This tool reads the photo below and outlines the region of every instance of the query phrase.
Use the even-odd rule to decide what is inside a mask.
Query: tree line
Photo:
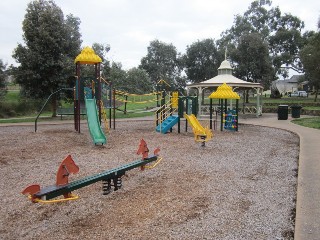
[[[290,69],[300,73],[305,73],[305,77],[318,92],[320,82],[319,57],[320,35],[320,20],[318,24],[318,32],[308,31],[302,33],[305,24],[301,19],[288,13],[283,14],[279,7],[273,7],[270,0],[256,0],[251,3],[247,11],[234,17],[233,26],[221,33],[220,39],[214,39],[210,38],[196,41],[187,46],[184,54],[178,52],[176,47],[171,43],[166,43],[157,39],[153,40],[147,48],[147,55],[141,59],[139,66],[128,70],[123,70],[121,63],[108,61],[108,52],[112,46],[96,43],[91,46],[102,59],[102,76],[112,82],[113,86],[121,90],[133,93],[145,93],[154,90],[159,80],[164,79],[175,88],[183,90],[187,83],[197,83],[211,78],[217,75],[217,69],[225,58],[226,50],[228,59],[233,67],[235,76],[245,81],[261,83],[265,89],[269,89],[270,83],[281,76],[287,78]],[[22,26],[24,44],[19,43],[13,52],[13,57],[19,65],[8,67],[0,60],[0,89],[3,89],[5,75],[13,75],[16,82],[21,86],[23,95],[34,98],[45,98],[56,89],[74,84],[70,76],[74,76],[74,59],[80,53],[82,42],[80,28],[81,22],[79,18],[71,14],[65,16],[60,7],[52,0],[31,1],[27,6],[25,17]],[[85,68],[83,72],[90,76],[92,69]]]

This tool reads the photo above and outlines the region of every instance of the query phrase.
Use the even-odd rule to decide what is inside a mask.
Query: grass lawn
[[[14,103],[19,101],[20,100],[20,96],[19,91],[13,90],[9,90],[8,92],[7,90],[7,94],[4,96],[4,100],[3,101],[5,102]]]
[[[293,123],[303,126],[311,128],[320,129],[320,117],[312,117],[308,118],[301,118],[292,120]]]
[[[154,115],[154,112],[148,112],[147,110],[155,108],[157,104],[155,100],[155,96],[146,96],[131,98],[127,98],[128,102],[126,108],[127,112],[128,113],[124,114],[125,105],[124,102],[119,101],[118,109],[123,111],[116,111],[116,118],[130,118],[139,117],[150,116]],[[38,114],[39,113],[33,112],[35,113],[31,113],[16,117],[6,118],[0,119],[0,123],[11,123],[30,122],[34,122]],[[4,98],[4,102],[9,105],[15,105],[19,103],[20,99],[19,91],[13,90],[9,90]],[[43,121],[60,120],[60,117],[51,118],[52,112],[47,110],[41,113],[40,117],[37,121]],[[73,103],[67,102],[62,100],[60,103],[62,108],[68,108],[73,109]],[[63,116],[63,120],[73,119],[73,116]],[[109,119],[109,111],[107,108],[107,116]],[[84,115],[83,119],[87,118]],[[113,110],[111,114],[113,115]]]
[[[154,95],[146,96],[136,96],[132,95],[134,96],[129,96],[126,100],[128,101],[126,108],[127,112],[128,113],[124,114],[125,105],[123,101],[126,99],[122,98],[118,98],[118,109],[123,111],[116,111],[116,118],[130,118],[139,117],[150,116],[154,115],[154,112],[148,112],[147,110],[155,108],[157,103],[156,103]],[[320,101],[314,103],[314,96],[309,96],[308,98],[290,97],[284,97],[280,99],[271,99],[273,98],[262,96],[262,103],[266,104],[263,108],[277,108],[279,104],[285,104],[290,106],[295,105],[302,105],[304,110],[320,110]],[[4,119],[0,119],[0,123],[34,122],[37,115],[38,114],[34,112],[23,115],[21,114],[16,118]],[[4,102],[14,105],[20,101],[19,90],[9,90],[4,98]],[[41,113],[39,121],[48,120],[56,120],[61,118],[52,118],[50,117],[52,113],[49,111]],[[73,103],[62,101],[61,100],[61,104],[63,108],[73,108]],[[250,97],[249,102],[254,104],[256,101],[256,97]],[[315,117],[315,126],[319,126],[319,119]],[[73,116],[64,116],[63,119],[73,119]],[[212,104],[217,105],[218,103],[218,99],[214,99]],[[205,97],[205,103],[209,104],[209,99]],[[240,99],[239,105],[241,105],[244,99]],[[299,122],[300,120],[303,122],[305,121],[297,118],[295,121]],[[307,121],[313,121],[309,117]],[[107,114],[109,117],[109,110],[107,110]],[[310,125],[312,123],[307,123]]]

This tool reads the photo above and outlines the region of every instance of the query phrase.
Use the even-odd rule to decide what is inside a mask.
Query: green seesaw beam
[[[158,156],[152,156],[141,160],[137,160],[128,164],[94,175],[78,180],[74,181],[62,186],[52,186],[46,187],[42,189],[38,192],[34,194],[34,197],[44,200],[49,200],[62,195],[68,194],[77,189],[85,187],[99,181],[106,181],[114,179],[119,178],[124,175],[126,171],[139,167],[143,166],[154,161],[158,160]],[[116,186],[115,189],[116,191]]]

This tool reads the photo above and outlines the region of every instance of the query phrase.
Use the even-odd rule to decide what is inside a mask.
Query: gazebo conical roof
[[[232,68],[229,61],[228,60],[224,60],[218,69],[218,75],[208,80],[197,83],[187,85],[188,88],[199,87],[217,87],[225,83],[232,87],[257,88],[263,88],[263,86],[259,83],[255,83],[249,82],[239,79],[232,75]]]
[[[232,90],[232,88],[225,83],[224,83],[216,89],[218,90],[214,92],[209,96],[209,98],[220,99],[240,99],[240,97],[237,93]]]
[[[81,64],[92,64],[101,63],[102,61],[102,59],[95,53],[93,49],[89,47],[85,47],[77,57],[76,56],[75,63],[79,62]]]
[[[228,69],[232,70],[232,68],[229,61],[228,60],[224,60],[221,64],[219,68],[217,69],[219,70]]]

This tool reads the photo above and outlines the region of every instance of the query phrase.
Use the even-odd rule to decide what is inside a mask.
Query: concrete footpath
[[[304,127],[291,123],[292,118],[289,116],[288,120],[278,120],[277,114],[262,114],[264,115],[258,118],[239,119],[239,123],[248,124],[278,128],[288,130],[297,134],[300,138],[299,170],[298,171],[297,199],[296,212],[295,235],[294,240],[320,240],[320,130]]]

